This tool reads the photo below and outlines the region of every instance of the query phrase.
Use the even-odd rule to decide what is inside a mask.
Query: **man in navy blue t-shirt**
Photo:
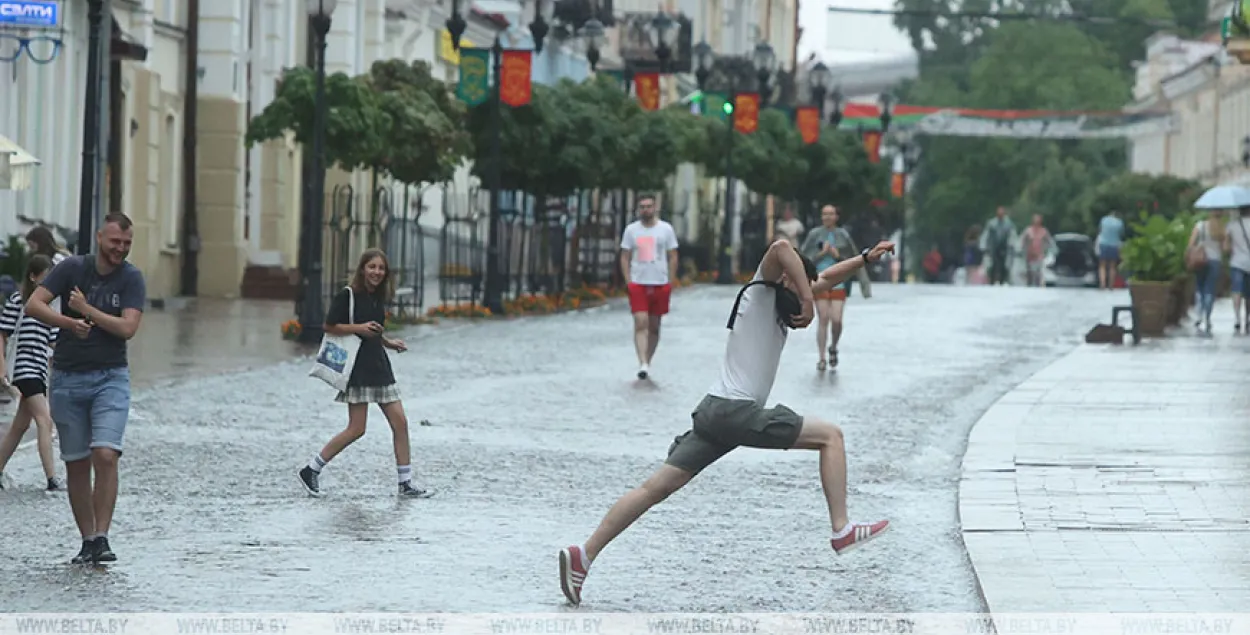
[[[68,493],[71,508],[82,537],[82,550],[71,560],[75,564],[88,564],[117,561],[107,539],[118,492],[118,462],[123,450],[123,439],[130,408],[130,382],[126,344],[137,332],[146,300],[145,282],[141,271],[126,261],[133,239],[132,221],[122,213],[108,214],[97,234],[97,254],[68,257],[53,269],[29,299],[26,312],[37,320],[61,328],[53,358],[48,394],[51,413],[59,434],[62,459],[66,464]],[[60,297],[63,311],[58,313],[48,305]]]

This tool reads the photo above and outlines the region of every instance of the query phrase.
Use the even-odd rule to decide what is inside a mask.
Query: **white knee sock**
[[[397,466],[398,478],[398,483],[402,484],[411,480],[411,474],[412,470],[410,465]]]

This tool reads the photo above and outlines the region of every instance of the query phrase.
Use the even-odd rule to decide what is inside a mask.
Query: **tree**
[[[382,135],[387,141],[372,164],[402,183],[413,184],[444,182],[450,180],[472,148],[471,139],[465,127],[467,111],[463,104],[452,95],[447,84],[432,77],[428,63],[421,61],[406,63],[400,60],[374,62],[367,80],[376,93],[379,110],[386,115]]]
[[[337,165],[346,170],[372,166],[387,144],[382,132],[389,124],[388,117],[379,106],[376,92],[361,78],[352,78],[342,73],[334,73],[325,78],[326,115],[324,148],[329,165]],[[282,137],[288,132],[293,132],[297,143],[307,146],[312,142],[315,105],[315,72],[307,67],[296,67],[285,71],[274,100],[258,115],[249,122],[245,141],[248,147]]]

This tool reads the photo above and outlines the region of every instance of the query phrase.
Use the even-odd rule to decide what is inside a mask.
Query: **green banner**
[[[702,101],[703,111],[703,116],[712,117],[722,120],[726,120],[727,115],[723,109],[727,101],[727,96],[720,93],[704,92]]]
[[[489,96],[489,50],[478,48],[471,49],[466,48],[460,50],[460,75],[457,90],[457,96],[469,106],[476,106],[486,101]]]

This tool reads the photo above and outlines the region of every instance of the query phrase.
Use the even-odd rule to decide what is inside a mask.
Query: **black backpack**
[[[775,300],[774,305],[778,322],[784,332],[785,328],[795,328],[792,323],[793,317],[802,313],[802,304],[797,294],[779,282],[763,280],[755,280],[744,286],[739,292],[727,324],[727,329],[732,330],[737,317],[741,301],[746,289],[754,285],[764,285],[775,290]]]

